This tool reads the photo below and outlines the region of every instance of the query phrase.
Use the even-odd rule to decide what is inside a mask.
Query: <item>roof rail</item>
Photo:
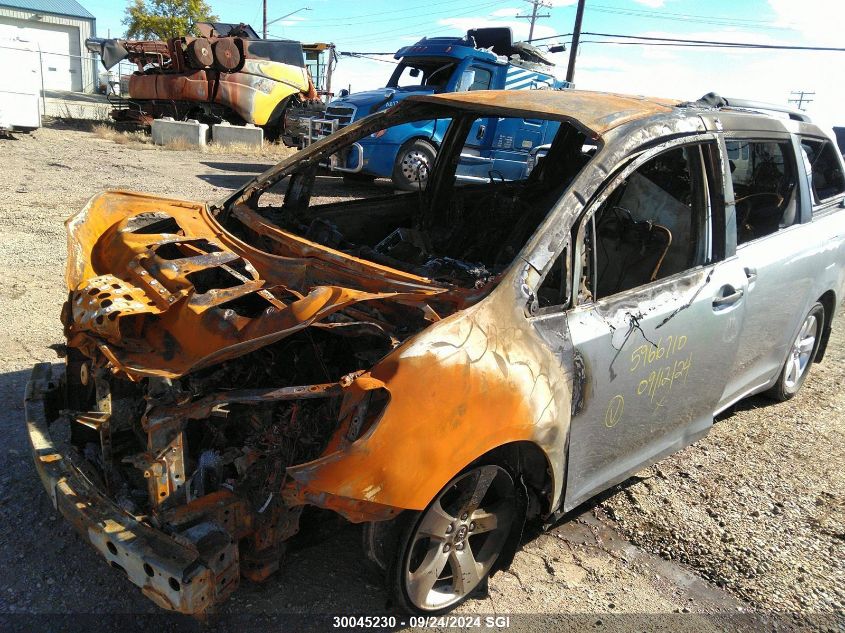
[[[792,108],[784,106],[751,100],[723,97],[724,105],[730,108],[736,108],[758,110],[776,112],[786,114],[793,120],[811,123],[810,117],[802,111]]]

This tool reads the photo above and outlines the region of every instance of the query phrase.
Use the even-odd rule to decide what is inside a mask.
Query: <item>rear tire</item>
[[[423,139],[414,139],[404,144],[397,154],[394,164],[392,180],[396,188],[405,191],[415,191],[425,188],[436,157],[436,150],[433,145]]]
[[[804,382],[817,355],[825,325],[825,310],[821,303],[816,302],[811,308],[804,320],[797,336],[790,349],[777,381],[773,387],[766,394],[777,401],[785,401],[794,397],[800,389]]]

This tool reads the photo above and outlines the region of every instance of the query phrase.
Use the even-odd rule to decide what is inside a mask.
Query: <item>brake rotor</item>
[[[210,66],[214,63],[214,57],[212,51],[212,47],[209,41],[205,38],[198,38],[189,42],[187,46],[187,56],[191,66],[197,68],[204,68]]]
[[[217,69],[226,72],[232,72],[238,67],[241,61],[241,54],[237,47],[233,38],[222,38],[213,43],[213,50],[214,64]]]

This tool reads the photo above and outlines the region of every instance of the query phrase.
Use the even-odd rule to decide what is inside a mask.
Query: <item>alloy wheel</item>
[[[785,386],[789,389],[794,389],[806,371],[815,346],[816,338],[818,334],[818,320],[814,314],[809,314],[805,320],[793,344],[791,353],[788,359],[784,382]]]
[[[421,517],[411,537],[404,561],[403,574],[406,594],[413,606],[422,611],[434,611],[450,607],[469,595],[488,575],[506,542],[516,513],[515,491],[513,481],[507,471],[497,466],[482,466],[464,473],[451,482],[428,507]]]

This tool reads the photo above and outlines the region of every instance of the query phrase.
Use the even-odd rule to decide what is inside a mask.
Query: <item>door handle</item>
[[[479,127],[477,131],[476,138],[477,140],[481,140],[484,136],[486,131],[486,126],[484,125],[479,125]]]
[[[754,282],[757,278],[757,272],[756,268],[750,267],[744,267],[744,271],[749,282]]]
[[[744,294],[744,292],[741,288],[726,296],[718,296],[714,298],[712,304],[714,308],[722,308],[733,304],[740,300]],[[730,287],[726,288],[730,290]]]

